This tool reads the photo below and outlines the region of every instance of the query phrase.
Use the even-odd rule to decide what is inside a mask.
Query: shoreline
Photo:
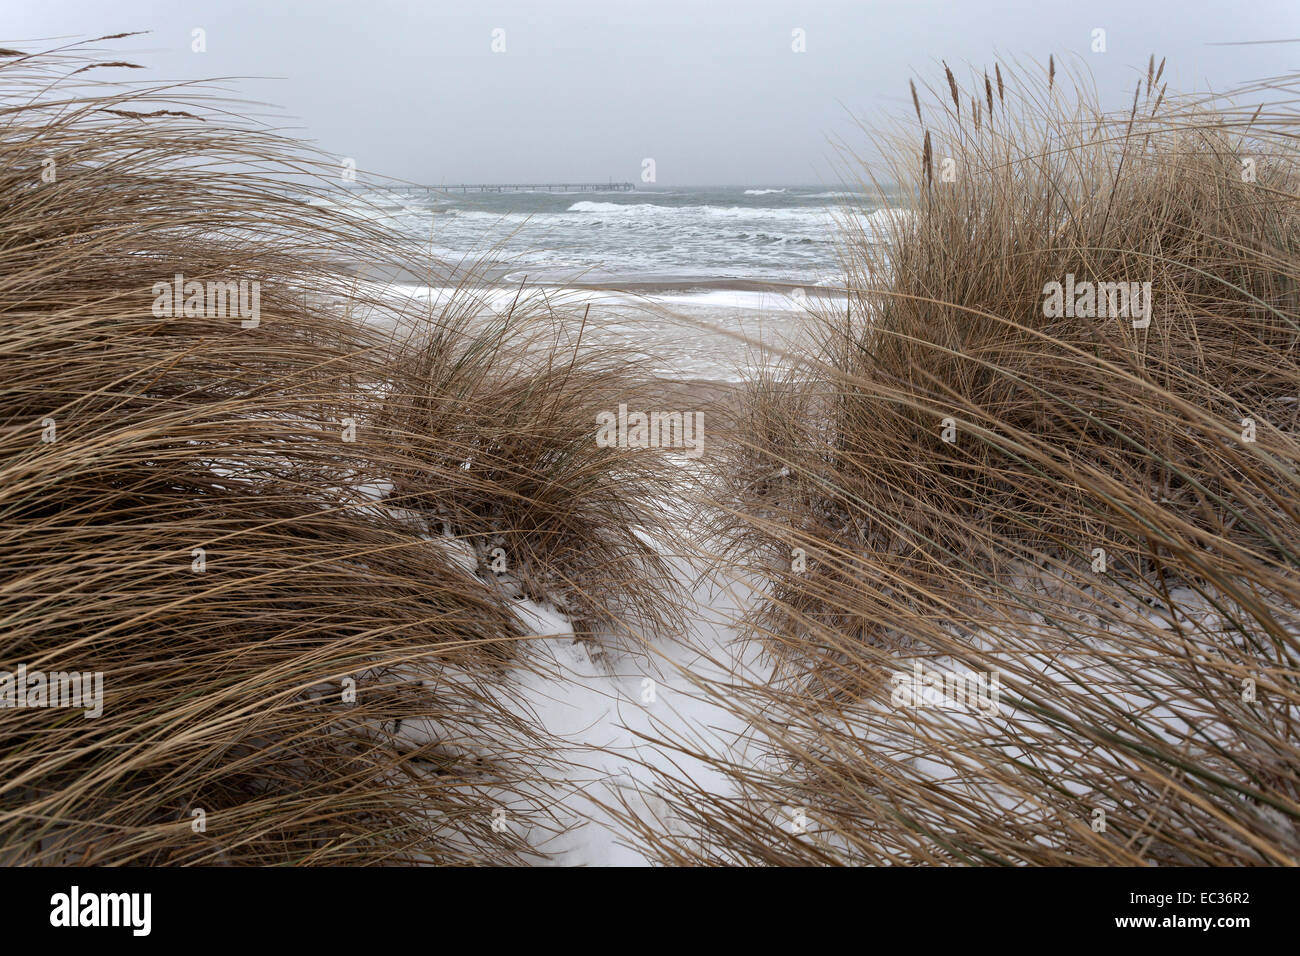
[[[334,267],[341,273],[364,281],[398,285],[453,286],[470,280],[487,287],[514,288],[526,280],[529,286],[556,289],[619,292],[631,295],[648,295],[719,291],[756,292],[787,296],[799,289],[809,296],[828,297],[844,294],[845,288],[813,282],[801,283],[792,279],[750,277],[665,275],[622,279],[583,279],[580,274],[572,277],[534,276],[514,265],[506,263],[491,263],[471,269],[462,268],[439,259],[418,270],[411,265],[391,262],[383,263],[339,262]]]

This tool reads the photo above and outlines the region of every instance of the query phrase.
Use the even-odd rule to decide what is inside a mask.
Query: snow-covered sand
[[[689,634],[653,639],[644,651],[618,650],[575,640],[567,621],[553,611],[529,602],[518,602],[515,608],[530,629],[555,638],[531,643],[530,652],[544,659],[551,674],[521,673],[519,698],[540,729],[564,742],[552,786],[561,832],[529,834],[530,843],[556,865],[643,865],[649,861],[627,842],[628,828],[615,819],[609,808],[623,808],[646,823],[686,836],[683,821],[674,818],[668,804],[656,791],[657,773],[690,779],[707,792],[728,793],[732,787],[725,776],[702,759],[684,754],[669,742],[683,743],[720,759],[744,759],[746,728],[743,719],[725,710],[698,689],[697,680],[718,680],[759,666],[752,653],[743,658],[732,628],[745,594],[741,585],[710,577],[691,587],[697,571],[684,558],[672,559],[685,593],[696,602]]]

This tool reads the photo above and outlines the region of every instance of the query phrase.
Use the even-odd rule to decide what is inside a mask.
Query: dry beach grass
[[[729,793],[658,766],[660,790],[680,826],[614,808],[629,838],[662,863],[1291,865],[1300,862],[1300,512],[1299,154],[1290,80],[1241,91],[1233,102],[1167,96],[1155,61],[1122,115],[1101,115],[1083,80],[1048,67],[955,77],[914,98],[916,121],[877,139],[884,161],[866,185],[910,198],[887,214],[843,213],[847,305],[813,309],[804,346],[755,371],[742,396],[706,383],[659,383],[625,354],[583,340],[590,316],[527,290],[484,324],[488,261],[461,268],[461,288],[439,305],[384,296],[337,264],[381,262],[412,276],[382,224],[284,194],[286,180],[322,196],[338,168],[206,90],[100,80],[119,58],[83,45],[41,53],[0,50],[0,667],[103,672],[103,716],[63,708],[0,708],[0,862],[28,864],[483,864],[527,861],[521,827],[493,828],[493,808],[544,831],[552,818],[541,767],[558,749],[520,704],[512,673],[532,666],[515,600],[551,602],[585,639],[641,641],[689,630],[666,555],[684,546],[681,514],[709,515],[706,562],[756,584],[762,598],[738,626],[775,664],[771,680],[700,681],[701,691],[747,724],[754,745],[734,762],[664,739],[728,775]],[[708,408],[709,450],[688,472],[665,456],[595,444],[594,412],[653,402]],[[1044,290],[1064,280],[1151,283],[1150,317],[1047,314]],[[259,315],[155,314],[156,285],[180,273],[189,281],[258,282]],[[998,675],[1001,700],[949,701],[907,698],[911,675]]]
[[[550,354],[555,370],[492,348],[466,329],[454,301],[437,312],[397,306],[345,280],[331,262],[391,259],[383,228],[283,194],[286,179],[314,190],[338,169],[267,128],[239,119],[232,105],[202,88],[169,89],[95,79],[117,58],[80,45],[33,55],[10,49],[0,59],[0,560],[0,668],[103,672],[103,716],[64,709],[0,709],[0,856],[8,863],[482,863],[520,860],[519,826],[497,832],[489,812],[499,805],[541,827],[548,817],[532,786],[549,744],[511,709],[508,671],[528,634],[508,607],[500,578],[465,557],[483,536],[501,534],[517,578],[564,582],[577,593],[618,593],[652,625],[674,612],[635,564],[650,552],[625,521],[637,487],[654,485],[654,463],[590,445],[590,413],[576,411],[595,391],[635,387],[637,374],[579,346]],[[155,283],[182,273],[187,281],[257,281],[261,317],[154,314]],[[536,303],[503,319],[512,339],[541,335],[561,317]],[[441,728],[430,743],[409,747],[395,733],[405,720]],[[432,494],[442,510],[432,526],[425,505]]]
[[[1065,90],[1055,68],[975,75],[965,91],[950,71],[910,124],[876,140],[885,159],[866,184],[905,183],[915,199],[885,218],[888,243],[875,240],[881,215],[844,217],[848,305],[817,310],[806,351],[754,372],[730,454],[711,490],[720,560],[761,582],[765,598],[743,625],[776,658],[778,679],[765,685],[721,684],[712,691],[749,719],[765,759],[728,767],[738,794],[709,795],[688,779],[664,779],[679,812],[706,835],[700,842],[640,828],[645,847],[666,862],[1072,864],[1293,864],[1300,861],[1300,616],[1298,474],[1300,170],[1293,86],[1281,81],[1238,93],[1270,101],[1260,108],[1166,96],[1155,60],[1124,114],[1103,116],[1078,78]],[[1045,315],[1049,282],[1152,282],[1151,318]],[[952,683],[913,707],[916,675],[1000,676],[1001,708],[984,714]]]

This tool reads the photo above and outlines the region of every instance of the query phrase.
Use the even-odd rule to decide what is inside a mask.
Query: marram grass
[[[743,760],[717,761],[731,792],[663,771],[660,790],[682,827],[613,807],[629,838],[665,864],[1290,865],[1300,860],[1298,436],[1300,401],[1296,120],[1287,79],[1214,102],[1168,95],[1154,60],[1123,114],[1101,115],[1082,81],[1059,74],[1054,59],[1044,71],[994,70],[911,95],[917,122],[877,138],[883,160],[866,178],[905,200],[883,215],[843,214],[847,302],[810,315],[804,345],[756,371],[728,428],[710,418],[710,453],[691,466],[716,568],[757,581],[762,598],[739,627],[767,650],[772,679],[707,683],[702,690],[747,720],[754,742]],[[662,545],[677,542],[662,505],[681,483],[661,458],[595,445],[592,413],[656,388],[624,354],[582,344],[586,317],[529,295],[485,325],[471,267],[458,295],[435,310],[369,294],[338,262],[393,263],[394,242],[383,226],[284,195],[285,181],[326,183],[338,169],[204,91],[107,82],[114,59],[81,46],[40,53],[0,52],[0,671],[102,673],[102,710],[0,707],[0,861],[25,864],[480,864],[524,861],[523,827],[552,828],[542,770],[557,745],[528,721],[511,679],[532,640],[508,605],[521,596],[556,603],[586,638],[672,636],[684,623]],[[257,290],[257,316],[157,307],[174,276]],[[1126,314],[1108,314],[1102,286],[1142,292]],[[516,826],[493,828],[493,811],[506,805]]]
[[[488,863],[520,861],[524,828],[549,826],[537,769],[554,745],[515,714],[509,668],[528,665],[519,643],[529,640],[492,573],[462,560],[469,544],[502,544],[518,580],[565,583],[577,616],[606,621],[625,605],[651,627],[672,617],[651,550],[632,531],[637,489],[655,486],[655,465],[612,448],[593,455],[588,398],[635,388],[638,374],[579,344],[536,362],[516,347],[555,324],[581,321],[535,305],[507,316],[512,351],[487,351],[458,310],[468,290],[435,314],[368,295],[336,262],[393,262],[391,237],[379,226],[285,194],[286,181],[322,191],[337,173],[327,160],[250,121],[204,90],[106,81],[115,68],[89,46],[31,54],[9,49],[0,63],[0,670],[102,673],[102,715],[64,708],[0,708],[0,861],[27,864],[243,864]],[[257,290],[256,317],[166,299],[176,275],[188,282]],[[418,746],[398,732],[404,720],[438,729]],[[492,827],[496,808],[509,807],[511,827]]]
[[[1300,152],[1292,80],[1265,83],[1222,102],[1167,96],[1154,60],[1123,114],[1102,115],[1081,80],[1067,85],[1056,71],[1001,70],[961,85],[950,71],[929,102],[913,92],[916,120],[873,141],[884,161],[867,165],[866,186],[901,185],[907,202],[871,216],[848,209],[842,219],[848,302],[816,309],[803,348],[753,372],[730,448],[708,491],[719,563],[761,582],[762,600],[741,626],[771,654],[775,677],[768,683],[719,682],[710,692],[748,720],[758,743],[745,763],[723,764],[737,792],[719,795],[669,773],[662,782],[691,837],[628,818],[645,850],[665,862],[808,864],[1291,865],[1300,862],[1300,435],[1300,214]],[[1150,284],[1150,308],[1106,311],[1095,295],[1100,283]],[[1080,293],[1065,314],[1062,285]]]

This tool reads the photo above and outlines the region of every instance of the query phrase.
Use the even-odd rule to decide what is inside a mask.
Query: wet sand
[[[727,291],[763,292],[786,296],[801,288],[809,296],[830,296],[844,293],[840,288],[783,281],[721,276],[709,277],[671,275],[640,277],[634,280],[593,278],[579,274],[567,277],[539,275],[528,279],[528,286],[628,293],[632,295],[650,295],[720,290]],[[523,270],[515,263],[476,264],[472,271],[458,264],[435,260],[424,263],[338,263],[338,271],[370,282],[415,285],[449,286],[472,278],[485,285],[515,286]]]

